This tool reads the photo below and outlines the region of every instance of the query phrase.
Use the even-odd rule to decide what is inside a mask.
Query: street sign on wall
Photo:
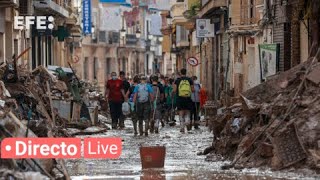
[[[197,66],[199,63],[198,59],[194,57],[190,57],[187,59],[187,63],[192,66]]]
[[[198,38],[213,37],[215,36],[214,28],[214,24],[211,24],[210,19],[197,19],[196,22],[196,28],[197,36]]]
[[[92,26],[91,17],[91,0],[83,0],[83,10],[82,8],[83,12],[83,32],[85,35],[93,33],[91,31]]]
[[[259,44],[259,48],[260,64],[260,70],[261,78],[262,80],[266,80],[267,77],[276,74],[279,68],[279,59],[280,45],[278,44]]]

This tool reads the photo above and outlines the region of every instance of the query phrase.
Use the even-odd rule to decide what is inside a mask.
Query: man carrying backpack
[[[177,97],[176,101],[177,105],[177,108],[179,112],[179,117],[181,125],[180,133],[184,133],[185,131],[185,126],[190,127],[190,111],[192,108],[192,104],[191,95],[193,91],[194,93],[194,87],[193,82],[190,78],[186,77],[187,72],[185,68],[181,69],[181,77],[175,81],[174,89],[173,92],[176,93]],[[188,130],[190,130],[189,127]]]
[[[150,111],[151,107],[150,102],[154,101],[153,100],[153,91],[152,87],[148,84],[147,83],[147,78],[144,76],[143,75],[140,79],[140,83],[136,86],[133,93],[134,93],[134,102],[136,105],[138,118],[139,124],[139,132],[141,137],[143,134],[143,121],[145,121],[145,136],[148,136],[149,122]]]
[[[162,85],[158,81],[158,75],[157,77],[156,75],[152,77],[152,81],[153,97],[154,97],[152,105],[152,115],[150,125],[150,131],[151,133],[156,132],[154,133],[159,133],[159,124],[162,118],[161,114],[162,104],[161,104],[164,98],[164,90]]]

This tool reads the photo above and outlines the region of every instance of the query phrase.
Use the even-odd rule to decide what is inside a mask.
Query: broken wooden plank
[[[295,124],[292,124],[285,129],[285,131],[279,132],[276,137],[271,138],[271,141],[274,146],[275,154],[278,157],[282,164],[282,167],[278,167],[281,168],[279,169],[288,167],[307,158],[307,155],[305,150],[298,135],[297,136],[297,132]]]
[[[30,87],[28,89],[32,94],[37,101],[39,106],[37,106],[38,110],[46,117],[46,121],[48,125],[48,136],[53,136],[52,133],[53,126],[52,125],[52,120],[49,114],[46,109],[44,104],[42,100],[39,96],[37,92],[36,93],[32,87],[33,86],[35,86],[34,82],[32,82]]]
[[[82,103],[73,102],[75,103],[73,103],[72,118],[72,122],[79,122],[80,120],[81,109]]]
[[[56,125],[55,120],[55,114],[52,101],[51,95],[51,91],[50,86],[48,81],[46,82],[48,94],[50,104],[52,119],[54,127]]]
[[[320,83],[320,65],[319,65],[314,68],[312,70],[306,77],[307,79],[317,85]]]

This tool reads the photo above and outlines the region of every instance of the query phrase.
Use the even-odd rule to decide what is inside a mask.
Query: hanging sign
[[[92,33],[91,28],[92,28],[91,26],[92,24],[91,19],[91,0],[83,0],[83,10],[82,8],[83,12],[83,31],[84,35],[90,34]]]
[[[276,74],[277,71],[279,71],[279,59],[280,45],[278,44],[259,44],[259,48],[260,64],[260,70],[261,80],[266,80],[267,77]]]
[[[187,63],[192,66],[197,66],[199,63],[198,59],[194,57],[190,57],[187,59]]]
[[[214,24],[212,24],[210,23],[210,19],[197,19],[196,22],[196,35],[198,38],[213,37],[215,36],[214,29]]]

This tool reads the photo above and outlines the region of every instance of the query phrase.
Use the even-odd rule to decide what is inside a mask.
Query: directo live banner
[[[83,151],[84,158],[93,158],[116,159],[120,157],[122,149],[122,142],[121,138],[85,138],[82,146],[82,138],[4,138],[1,143],[1,158],[23,159],[28,158],[34,158],[38,159],[49,158],[63,158],[67,159],[74,158],[80,158]]]

